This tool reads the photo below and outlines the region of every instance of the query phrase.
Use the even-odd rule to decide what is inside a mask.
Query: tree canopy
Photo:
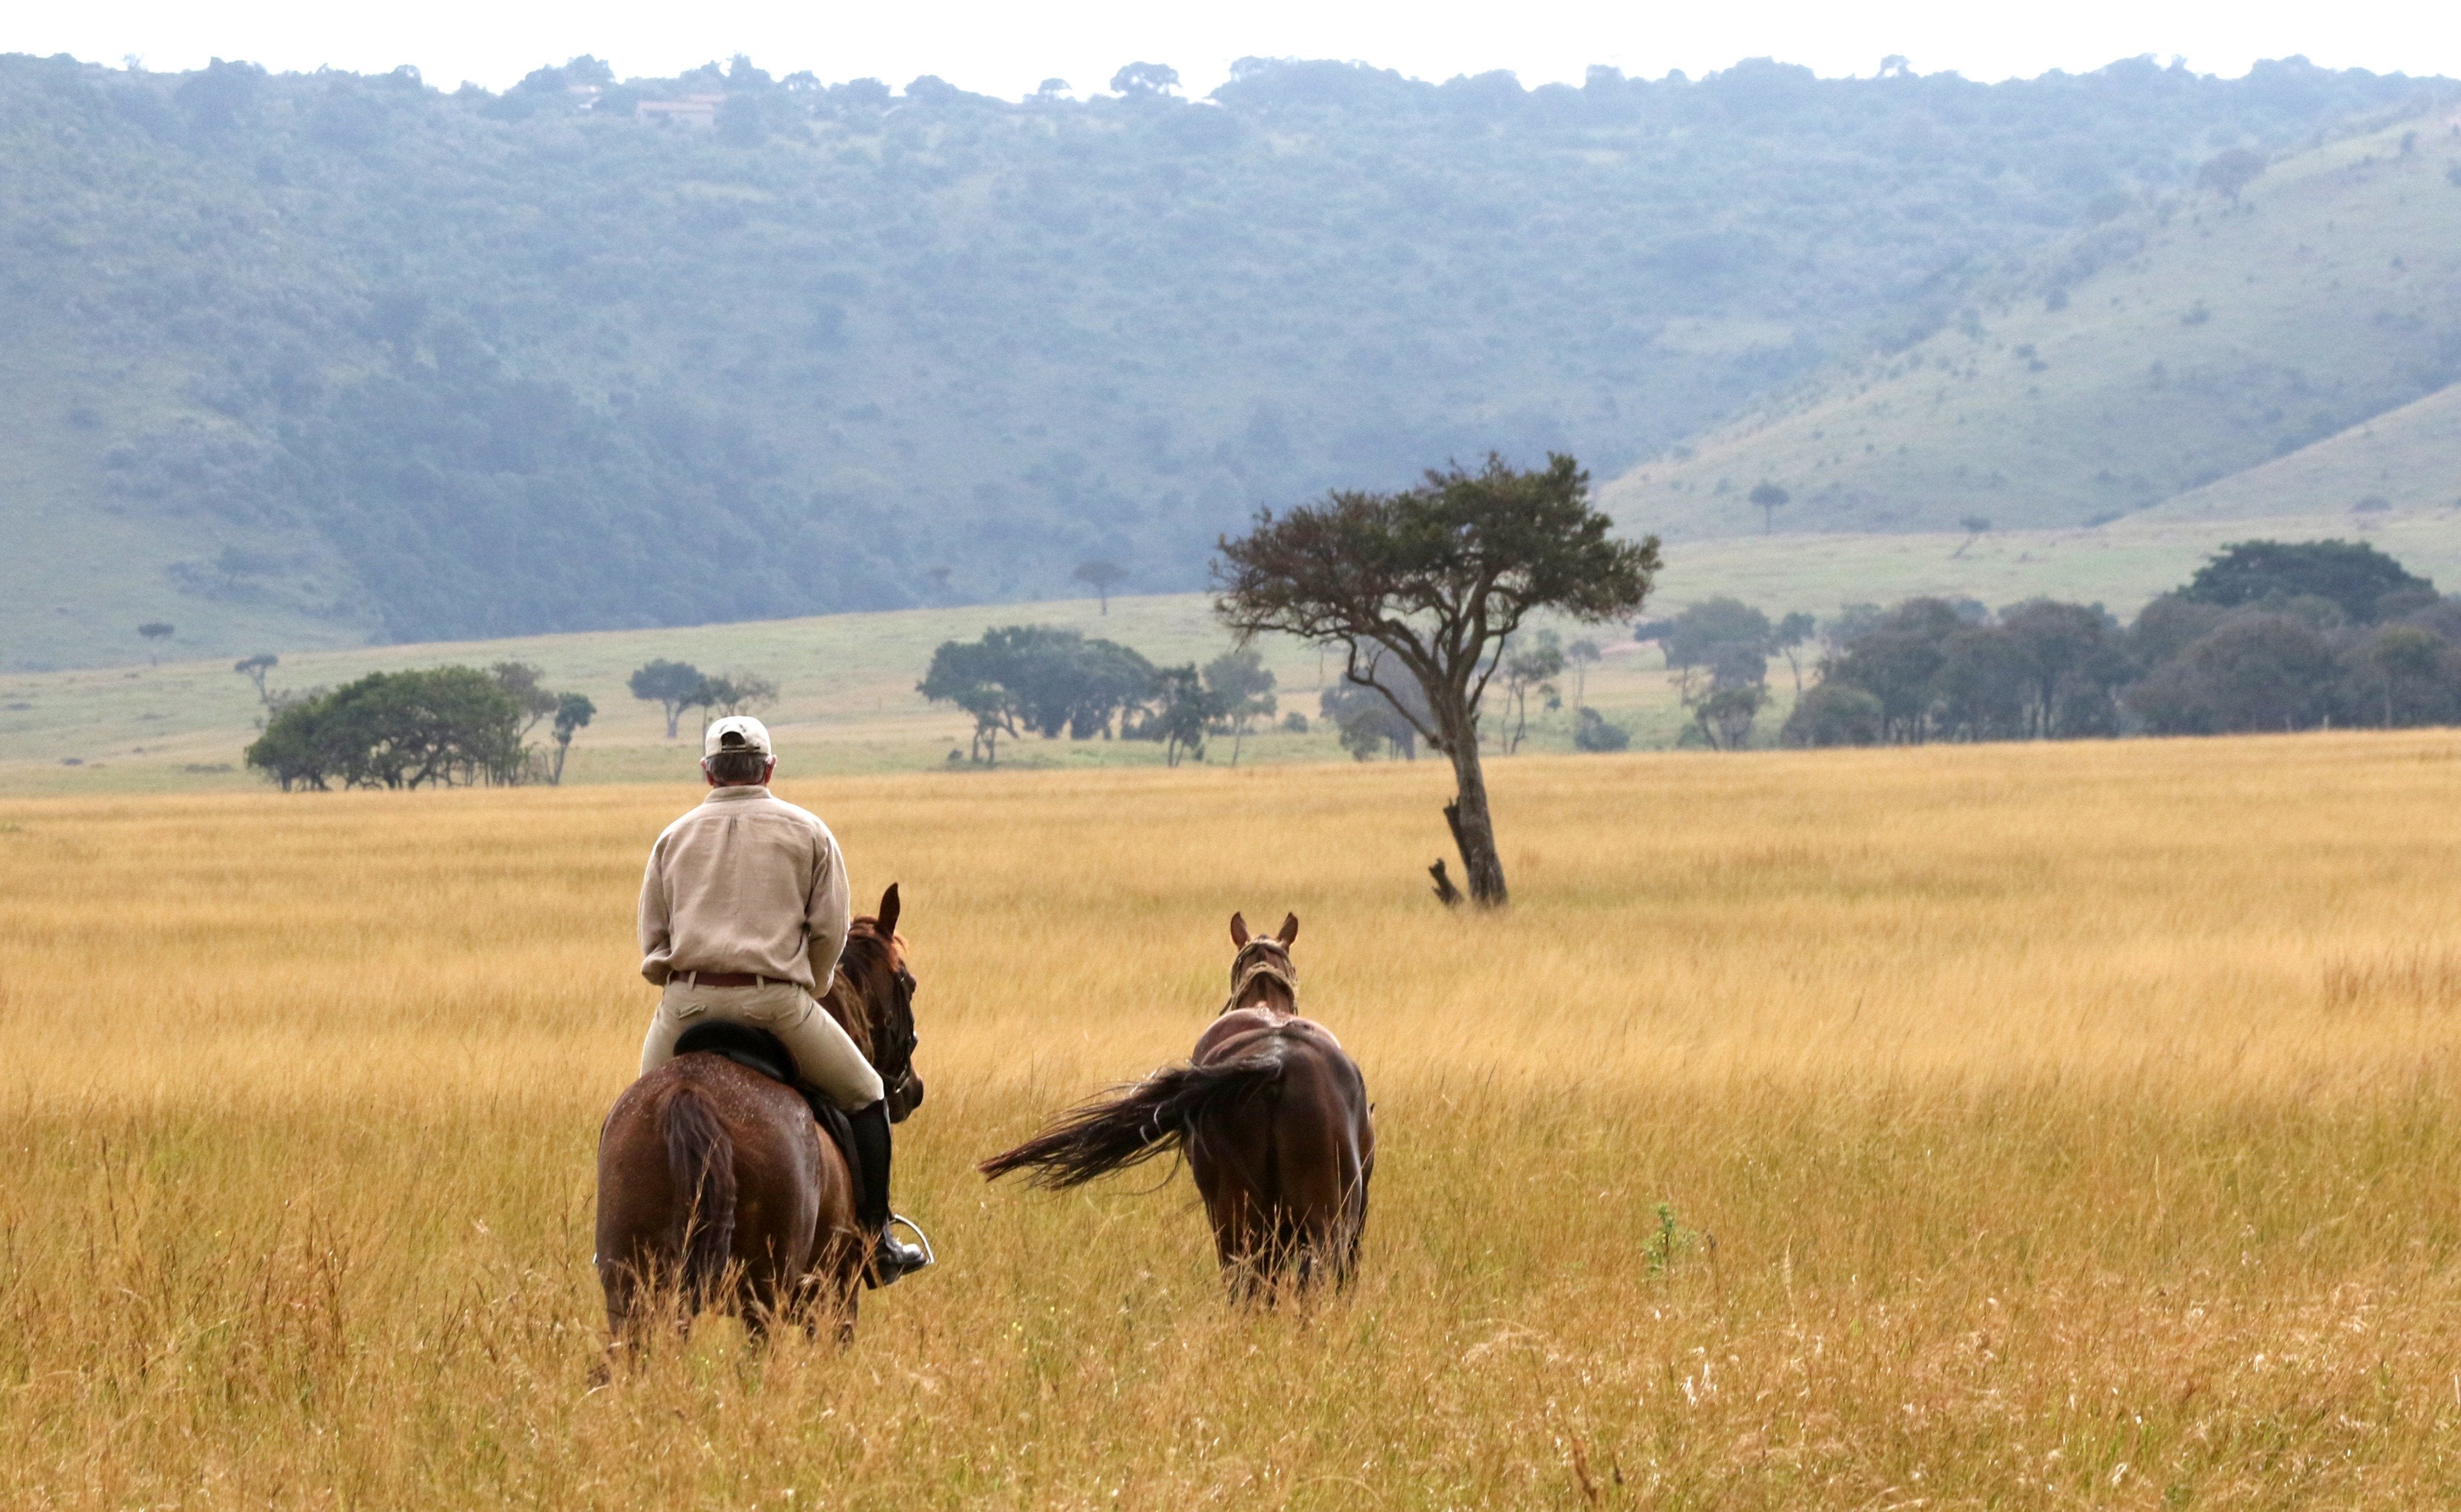
[[[2319,598],[2332,603],[2351,623],[2367,624],[2434,600],[2432,582],[2415,575],[2367,543],[2329,540],[2302,543],[2254,541],[2232,544],[2200,567],[2180,594],[2190,601],[2231,607],[2267,602],[2279,606],[2300,598]]]
[[[1151,663],[1128,647],[1060,627],[1021,625],[993,628],[974,643],[946,642],[937,648],[918,690],[930,701],[951,703],[975,718],[973,756],[988,763],[995,760],[997,735],[1038,732],[1045,737],[1112,738],[1115,721],[1142,705],[1154,692],[1157,674]]]
[[[1272,631],[1342,649],[1345,680],[1377,690],[1455,769],[1457,794],[1446,811],[1475,903],[1499,907],[1509,897],[1489,815],[1479,752],[1479,704],[1511,636],[1542,610],[1588,624],[1627,617],[1642,607],[1659,564],[1658,542],[1617,539],[1608,517],[1591,505],[1588,474],[1569,456],[1552,453],[1545,467],[1522,472],[1491,453],[1476,473],[1455,464],[1427,472],[1420,487],[1391,494],[1335,490],[1320,502],[1261,513],[1248,536],[1221,541],[1215,570],[1215,612],[1242,640]],[[1402,679],[1415,682],[1423,701],[1415,709],[1397,692]],[[1453,890],[1439,870],[1439,895]]]
[[[431,670],[373,673],[326,694],[290,701],[272,715],[260,737],[246,749],[245,759],[283,787],[323,790],[337,781],[346,787],[409,788],[478,781],[510,782],[522,776],[521,704],[497,677],[474,668],[448,667]]]

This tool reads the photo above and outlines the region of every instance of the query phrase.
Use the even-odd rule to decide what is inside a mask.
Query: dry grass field
[[[900,1202],[931,1228],[945,1265],[867,1302],[857,1343],[751,1349],[723,1323],[592,1392],[602,1325],[588,1264],[596,1121],[630,1073],[651,995],[631,970],[631,903],[647,841],[694,795],[677,785],[393,795],[128,797],[0,803],[0,1500],[42,1507],[1703,1507],[2432,1506],[2461,1498],[2461,743],[2449,733],[1743,756],[1523,757],[1493,768],[1516,910],[1492,920],[1444,916],[1416,875],[1439,847],[1434,764],[864,777],[784,786],[837,825],[865,890],[904,883],[931,1097],[903,1133]],[[1188,1184],[1136,1177],[1059,1199],[981,1183],[969,1167],[1058,1104],[1182,1053],[1220,1000],[1230,911],[1301,914],[1302,1000],[1363,1062],[1382,1140],[1361,1283],[1314,1308],[1243,1316],[1223,1307]]]

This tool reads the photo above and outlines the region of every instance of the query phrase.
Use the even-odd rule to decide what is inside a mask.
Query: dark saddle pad
[[[706,1022],[685,1030],[673,1050],[676,1056],[697,1053],[714,1054],[798,1092],[811,1110],[817,1122],[840,1149],[851,1177],[855,1205],[860,1211],[864,1199],[862,1163],[855,1148],[849,1117],[831,1100],[803,1083],[791,1052],[777,1036],[763,1030],[728,1022]]]

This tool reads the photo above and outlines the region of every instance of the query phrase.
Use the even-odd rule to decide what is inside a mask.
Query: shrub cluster
[[[465,666],[373,674],[328,692],[312,693],[283,702],[244,756],[247,765],[263,771],[286,791],[298,787],[323,791],[338,780],[344,787],[415,788],[429,784],[516,781],[523,756],[519,736],[522,712],[511,694],[488,673]]]
[[[412,788],[469,783],[510,784],[534,779],[559,783],[571,739],[596,712],[587,695],[545,690],[535,667],[508,661],[486,671],[459,666],[370,674],[338,689],[272,695],[263,734],[245,752],[245,761],[287,791],[355,787]],[[554,751],[546,753],[524,744],[529,731],[551,714]]]
[[[1253,650],[1235,650],[1207,664],[1159,668],[1130,647],[1057,626],[1011,626],[991,629],[975,642],[944,642],[936,650],[918,690],[929,701],[951,703],[976,720],[969,759],[995,765],[998,737],[1036,733],[1047,739],[1122,738],[1162,741],[1170,765],[1186,754],[1201,757],[1208,734],[1229,734],[1241,740],[1255,719],[1274,713],[1273,677]]]

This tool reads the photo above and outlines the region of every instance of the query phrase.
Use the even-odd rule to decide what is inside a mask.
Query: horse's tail
[[[1034,1139],[980,1162],[977,1168],[990,1180],[1019,1170],[1031,1170],[1033,1185],[1050,1189],[1073,1187],[1108,1172],[1132,1166],[1191,1141],[1201,1121],[1211,1110],[1250,1098],[1279,1081],[1284,1072],[1284,1050],[1278,1043],[1253,1054],[1215,1064],[1182,1064],[1163,1069],[1135,1084],[1072,1110]]]
[[[677,1206],[674,1243],[679,1269],[678,1279],[687,1298],[696,1303],[717,1293],[733,1247],[738,1193],[733,1142],[709,1100],[690,1085],[679,1087],[667,1101],[661,1127]]]

